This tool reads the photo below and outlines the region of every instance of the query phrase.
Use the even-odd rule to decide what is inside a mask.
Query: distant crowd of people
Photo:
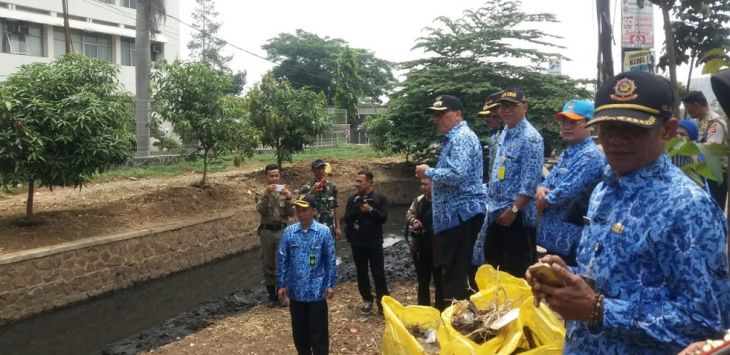
[[[567,321],[566,354],[676,354],[695,341],[719,337],[730,325],[730,275],[727,245],[728,224],[724,213],[727,184],[708,179],[692,180],[679,168],[705,159],[702,154],[669,158],[664,145],[675,136],[702,144],[725,143],[728,129],[725,119],[711,111],[703,93],[691,90],[680,99],[691,119],[679,120],[672,113],[676,98],[668,81],[660,76],[639,72],[628,72],[617,75],[599,87],[594,100],[570,99],[554,117],[566,146],[547,176],[543,176],[543,138],[527,119],[528,99],[523,91],[513,87],[488,96],[479,115],[492,130],[488,137],[488,159],[484,157],[481,141],[464,119],[464,107],[458,96],[440,95],[425,109],[444,138],[436,166],[421,164],[414,167],[421,191],[406,212],[412,258],[416,270],[418,303],[442,310],[453,300],[467,299],[476,290],[475,269],[485,263],[518,277],[524,277],[533,290],[536,306],[543,302]],[[255,196],[260,219],[262,271],[269,297],[268,306],[290,306],[294,342],[299,354],[328,354],[327,300],[335,295],[335,240],[344,232],[352,251],[363,314],[382,313],[381,298],[389,293],[384,270],[383,225],[388,219],[388,199],[373,189],[374,173],[364,169],[355,176],[356,193],[348,197],[342,216],[337,201],[337,187],[326,178],[327,163],[318,158],[310,165],[315,178],[299,189],[300,197],[294,201],[290,190],[279,182],[279,167],[272,164],[265,168],[267,186]],[[720,98],[730,104],[730,73],[712,79]],[[538,277],[530,270],[537,265],[547,265],[557,284]],[[287,225],[289,218],[296,215],[298,223]],[[373,277],[375,292],[373,296],[369,273]],[[538,245],[547,252],[538,255]],[[430,286],[435,290],[432,304]]]

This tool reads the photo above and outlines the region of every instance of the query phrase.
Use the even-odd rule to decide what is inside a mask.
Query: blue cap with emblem
[[[666,78],[645,72],[625,72],[615,76],[601,86],[596,93],[594,118],[586,124],[590,125],[607,121],[615,121],[628,123],[638,126],[648,128],[654,127],[672,118],[672,111],[675,101],[675,97],[670,83]]]

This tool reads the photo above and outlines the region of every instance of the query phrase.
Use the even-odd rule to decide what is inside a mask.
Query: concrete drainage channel
[[[212,321],[245,311],[258,304],[266,296],[261,283],[258,248],[220,259],[216,261],[175,273],[163,278],[143,282],[126,289],[113,292],[0,327],[0,352],[4,354],[116,354],[133,354],[153,349],[183,337],[209,325]],[[416,280],[408,252],[408,248],[402,240],[403,222],[406,206],[393,206],[389,212],[389,222],[386,227],[386,246],[386,275],[389,280]],[[355,281],[355,274],[348,243],[341,241],[337,243],[337,252],[341,262],[338,266],[338,281]]]

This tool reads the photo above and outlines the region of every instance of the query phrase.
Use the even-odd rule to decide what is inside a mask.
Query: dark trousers
[[[418,305],[431,306],[430,297],[430,288],[431,278],[433,281],[435,292],[435,307],[440,311],[444,311],[446,302],[443,295],[443,291],[442,266],[433,266],[433,262],[432,258],[419,256],[414,261],[418,285],[417,287]]]
[[[522,212],[519,212],[512,224],[506,227],[498,224],[496,221],[491,223],[487,230],[487,234],[484,246],[486,262],[496,268],[517,277],[523,278],[528,267],[534,263],[536,256],[536,248],[534,228],[525,227],[522,220]]]
[[[388,291],[384,268],[384,258],[382,244],[374,245],[351,245],[353,259],[356,269],[358,288],[360,295],[364,301],[373,302],[374,300],[371,291],[371,287],[368,272],[368,264],[374,281],[377,304],[380,308],[380,301],[383,295],[388,295]]]
[[[438,234],[443,262],[443,283],[444,299],[449,300],[454,299],[461,300],[467,299],[473,290],[477,288],[474,278],[476,269],[471,265],[473,249],[475,243],[482,223],[484,219],[484,215],[480,214],[470,219],[462,222],[456,227],[442,232]]]
[[[292,332],[295,346],[299,355],[325,355],[329,353],[328,322],[328,309],[326,300],[311,302],[302,302],[290,300],[290,310],[292,326]]]
[[[724,212],[727,195],[727,184],[728,174],[729,173],[725,172],[723,178],[723,183],[718,183],[712,180],[707,180],[708,187],[711,195]]]

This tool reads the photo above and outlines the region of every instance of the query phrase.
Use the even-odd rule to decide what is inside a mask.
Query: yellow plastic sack
[[[423,347],[407,329],[408,326],[418,325],[425,328],[433,328],[437,330],[437,339],[442,327],[441,317],[438,310],[432,307],[420,306],[404,306],[390,296],[384,296],[381,302],[383,309],[385,320],[385,326],[382,349],[382,354],[393,355],[426,354]]]
[[[483,309],[497,297],[500,303],[505,301],[505,297],[513,302],[512,308],[520,308],[520,313],[517,319],[501,329],[495,338],[481,344],[477,344],[453,328],[451,324],[451,318],[453,314],[453,306],[448,308],[442,313],[443,331],[439,333],[439,341],[441,345],[441,354],[456,355],[485,354],[511,354],[524,348],[526,354],[554,354],[562,353],[565,334],[564,326],[551,311],[542,303],[539,309],[534,307],[530,288],[524,279],[514,277],[504,272],[498,272],[489,265],[483,265],[477,272],[476,279],[480,292],[471,296],[471,300],[478,309]],[[525,334],[527,330],[536,348],[531,348]]]

